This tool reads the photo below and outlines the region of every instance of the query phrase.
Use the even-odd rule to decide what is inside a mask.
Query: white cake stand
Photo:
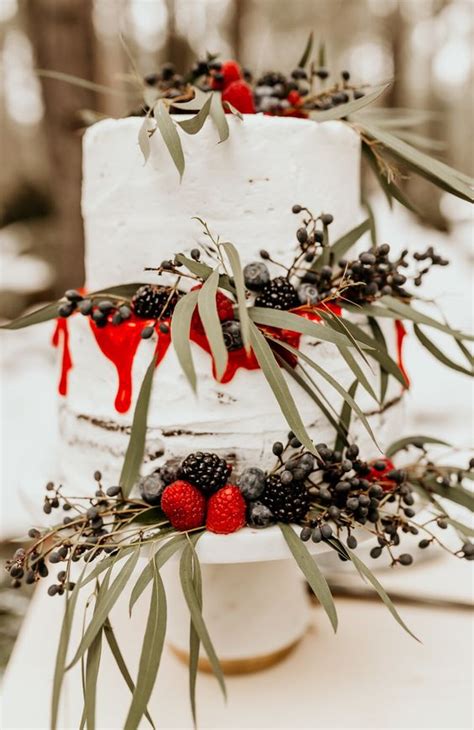
[[[225,673],[229,674],[256,671],[275,663],[287,655],[303,637],[309,625],[309,599],[304,579],[279,528],[275,526],[261,530],[245,528],[230,535],[203,534],[196,547],[201,565],[203,584],[203,613],[209,632]],[[189,611],[182,594],[176,562],[178,555],[162,569],[170,606],[167,634],[169,645],[182,660],[188,661],[189,633]],[[323,542],[316,544],[310,540],[305,544],[312,555],[331,551],[330,546]],[[200,662],[200,669],[209,670],[207,659],[203,655]],[[361,541],[371,536],[361,530],[357,536]],[[298,535],[301,528],[293,527]]]

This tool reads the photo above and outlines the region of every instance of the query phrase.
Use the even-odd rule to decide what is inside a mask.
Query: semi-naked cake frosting
[[[243,265],[258,258],[259,249],[265,248],[275,260],[291,261],[295,250],[295,218],[290,211],[295,202],[306,206],[316,214],[329,211],[335,218],[329,230],[333,241],[360,223],[360,139],[346,123],[332,121],[319,124],[309,120],[248,115],[242,121],[229,116],[230,137],[218,145],[217,131],[210,119],[196,136],[181,134],[187,167],[182,182],[159,134],[152,136],[150,157],[146,165],[138,145],[138,134],[143,119],[104,120],[86,131],[84,142],[83,213],[86,237],[86,288],[91,291],[118,284],[140,281],[157,282],[157,275],[145,269],[203,242],[202,227],[193,217],[203,217],[213,233],[237,246]],[[239,369],[229,383],[220,383],[212,376],[211,357],[196,345],[192,345],[199,391],[194,396],[171,346],[156,372],[149,410],[144,474],[158,467],[163,461],[180,459],[194,450],[217,452],[240,467],[247,463],[271,464],[271,443],[283,438],[289,429],[262,371]],[[76,488],[89,484],[91,473],[100,466],[107,480],[117,480],[129,437],[135,401],[156,343],[152,340],[141,341],[132,368],[132,401],[126,413],[119,413],[114,407],[118,384],[116,366],[100,351],[87,318],[77,315],[69,319],[69,343],[73,366],[69,375],[67,396],[61,399],[62,477]],[[347,389],[355,377],[332,345],[302,339],[300,346]],[[309,396],[287,378],[305,426],[317,443],[333,437],[333,430]],[[397,428],[392,410],[371,416],[372,427],[383,445],[387,421]],[[377,410],[377,404],[359,387],[358,400],[366,412]],[[339,412],[342,399],[321,380],[321,387]],[[359,442],[370,446],[370,439],[361,423],[354,423]],[[394,342],[393,322],[387,326],[387,341]],[[367,374],[377,386],[376,368]]]

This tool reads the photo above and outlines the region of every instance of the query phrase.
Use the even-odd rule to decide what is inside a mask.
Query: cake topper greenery
[[[474,180],[426,152],[438,148],[437,142],[419,133],[418,128],[434,116],[430,112],[400,108],[387,109],[372,106],[390,86],[391,80],[375,86],[353,82],[349,71],[343,70],[338,77],[333,77],[327,66],[325,44],[321,43],[316,54],[313,53],[313,33],[311,33],[301,58],[289,73],[268,71],[257,78],[235,60],[221,61],[217,54],[207,54],[206,58],[197,60],[188,73],[178,74],[173,64],[165,63],[158,72],[141,77],[128,49],[126,48],[133,71],[127,78],[141,103],[133,113],[145,116],[139,132],[139,144],[146,162],[150,154],[150,138],[157,132],[161,135],[181,178],[185,170],[185,157],[179,131],[192,135],[198,134],[209,116],[216,126],[220,143],[226,141],[231,132],[226,115],[231,114],[244,121],[247,114],[262,114],[277,117],[294,117],[318,122],[340,120],[348,124],[360,135],[363,153],[390,204],[394,198],[411,210],[415,208],[400,186],[405,170],[421,176],[440,188],[470,202],[474,201]],[[85,86],[104,93],[121,93],[116,90],[51,70],[42,70],[40,75]],[[179,119],[185,113],[187,119]]]
[[[47,576],[54,565],[59,571],[48,592],[66,598],[53,686],[52,727],[58,727],[58,711],[64,674],[79,661],[84,665],[84,712],[81,725],[93,729],[102,640],[106,641],[133,696],[124,729],[137,729],[144,715],[153,726],[147,707],[157,674],[166,633],[166,596],[159,570],[176,553],[182,550],[179,565],[182,588],[191,616],[189,665],[191,705],[195,722],[197,661],[201,644],[224,691],[223,673],[202,615],[202,583],[196,543],[206,531],[226,535],[248,526],[256,530],[276,525],[335,629],[338,615],[328,583],[307,548],[308,541],[325,542],[344,561],[351,561],[359,574],[372,585],[396,620],[410,633],[378,579],[357,554],[359,531],[377,539],[370,556],[389,555],[392,566],[409,566],[414,556],[402,547],[405,534],[418,535],[421,550],[439,544],[459,558],[473,560],[472,529],[450,516],[450,501],[473,511],[474,499],[465,484],[474,477],[474,461],[465,467],[434,463],[426,446],[447,443],[421,435],[401,438],[376,459],[364,455],[351,435],[357,417],[375,441],[368,417],[354,399],[359,385],[373,397],[376,412],[388,409],[387,381],[393,377],[403,389],[409,386],[400,351],[406,324],[411,327],[422,345],[442,363],[465,375],[472,375],[472,357],[466,345],[473,338],[422,312],[416,305],[419,288],[431,267],[448,264],[431,247],[410,257],[406,250],[394,257],[388,245],[375,242],[358,254],[351,251],[371,225],[367,220],[333,243],[330,239],[332,214],[316,214],[297,203],[292,212],[298,219],[291,263],[275,262],[265,249],[255,261],[241,262],[236,246],[215,236],[204,221],[202,244],[156,266],[158,284],[129,283],[93,293],[71,290],[61,300],[5,325],[12,330],[55,318],[65,344],[69,317],[88,317],[93,335],[113,343],[116,332],[122,343],[155,340],[151,361],[140,388],[119,484],[107,486],[96,471],[94,493],[89,498],[69,498],[66,486],[48,484],[43,507],[46,514],[63,514],[55,526],[30,531],[31,544],[17,551],[7,566],[15,586]],[[140,477],[144,457],[148,411],[155,370],[171,344],[192,387],[198,387],[191,342],[207,351],[217,380],[226,381],[239,367],[262,370],[291,429],[286,442],[273,443],[274,467],[265,471],[257,464],[238,469],[217,453],[193,452],[180,461],[168,460],[152,474]],[[132,680],[110,620],[111,610],[131,580],[139,558],[147,548],[148,561],[131,590],[130,610],[151,583],[152,593],[137,677]],[[333,443],[313,443],[288,388],[284,372],[310,396],[332,427]],[[349,390],[300,346],[301,335],[336,348],[355,377]],[[71,631],[80,591],[94,591],[95,608],[72,658],[69,654]],[[460,362],[451,360],[426,334],[427,328],[450,335],[459,348]],[[396,322],[399,350],[394,360],[380,325],[385,320]],[[312,373],[330,385],[343,401],[339,413],[318,385]],[[376,393],[362,366],[374,361],[380,370],[380,391]],[[459,534],[459,547],[453,551],[442,541],[442,531],[450,526]],[[392,460],[407,449],[413,458],[398,468]],[[82,572],[72,565],[81,561]]]

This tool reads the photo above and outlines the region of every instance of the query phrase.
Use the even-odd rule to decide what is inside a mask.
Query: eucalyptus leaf
[[[393,204],[393,197],[402,205],[417,215],[422,217],[422,213],[407,197],[400,188],[393,180],[389,180],[384,172],[380,168],[376,158],[371,148],[367,143],[363,142],[362,147],[362,151],[370,166],[387,200],[389,206],[392,210]]]
[[[133,544],[126,547],[117,547],[118,552],[107,557],[102,558],[95,566],[91,572],[82,580],[82,586],[86,585],[90,582],[96,579],[106,570],[110,568],[125,557],[135,551],[137,548],[137,544]]]
[[[306,45],[302,55],[297,65],[298,68],[305,68],[307,64],[310,59],[313,47],[314,37],[314,33],[315,32],[311,31],[308,37]]]
[[[325,44],[322,40],[319,44],[318,51],[318,64],[320,68],[325,67],[326,63],[326,48]]]
[[[461,486],[450,486],[446,487],[439,483],[435,477],[428,478],[424,477],[420,482],[425,488],[441,497],[449,500],[464,507],[474,513],[474,494]]]
[[[41,77],[65,82],[72,85],[89,90],[114,96],[127,97],[127,92],[115,89],[105,85],[95,83],[77,76],[61,72],[47,69],[36,69],[36,74]]]
[[[294,368],[290,365],[281,356],[276,355],[279,365],[286,370],[290,377],[292,377],[315,403],[334,429],[338,432],[339,426],[338,421],[334,417],[324,403],[322,398],[315,392],[315,388],[310,385],[301,366]],[[345,438],[344,434],[341,433],[341,439]],[[348,445],[346,438],[345,444]]]
[[[250,322],[248,312],[246,296],[246,291],[243,272],[239,254],[233,243],[227,242],[222,244],[222,246],[226,253],[230,264],[234,280],[238,304],[238,308],[240,323],[242,338],[244,346],[248,353],[250,350]]]
[[[162,579],[155,563],[154,565],[152,594],[149,612],[144,635],[135,690],[132,696],[132,700],[123,730],[137,730],[144,715],[155,683],[164,645],[167,620],[167,610],[166,597]]]
[[[225,372],[228,361],[228,353],[223,336],[222,327],[217,309],[217,303],[216,299],[218,290],[219,278],[219,273],[216,269],[202,286],[198,293],[198,307],[200,316],[204,329],[213,357],[218,380],[221,380]]]
[[[343,258],[344,256],[364,234],[364,233],[370,229],[370,220],[368,218],[341,237],[330,247],[330,253],[333,260],[337,261]],[[320,270],[321,266],[318,266],[319,259],[317,259],[315,263],[311,268],[314,270]]]
[[[111,624],[109,619],[106,619],[103,629],[105,637],[117,665],[130,691],[133,695],[135,691],[135,685],[129,672],[117,641]],[[148,712],[145,712],[145,716],[153,729],[156,727],[152,720]]]
[[[474,340],[474,335],[469,335],[453,329],[420,312],[410,305],[406,304],[391,296],[383,296],[380,300],[381,303],[397,314],[402,315],[398,318],[404,318],[409,319],[419,324],[424,324],[446,333],[457,339],[464,340]]]
[[[182,254],[177,254],[176,259],[185,266],[189,271],[197,276],[205,282],[213,272],[213,269],[200,261],[195,261]],[[219,274],[219,288],[222,288],[235,295],[235,288],[226,274]]]
[[[192,317],[196,308],[198,300],[199,291],[191,291],[179,300],[174,310],[171,322],[171,336],[173,345],[179,362],[184,373],[194,392],[196,392],[197,383],[196,372],[194,366],[191,349],[189,336]]]
[[[296,535],[291,525],[279,523],[279,527],[288,546],[295,560],[309,584],[313,592],[321,604],[327,615],[333,628],[336,633],[338,622],[336,608],[334,602],[328,583],[318,567],[315,559],[311,555],[303,541]]]
[[[85,689],[84,693],[85,697],[84,714],[87,730],[95,730],[96,703],[98,678],[102,649],[103,627],[97,635],[91,644],[87,653],[85,673]],[[108,574],[102,585],[97,587],[97,595],[94,614],[99,604],[98,599],[101,591],[106,592],[109,586],[110,574]]]
[[[371,329],[375,339],[379,344],[382,351],[388,353],[386,341],[383,333],[377,321],[373,318],[368,318],[368,324]],[[388,386],[389,371],[380,364],[380,404],[384,404]]]
[[[188,111],[192,112],[199,111],[204,106],[207,101],[209,97],[209,93],[203,91],[194,85],[192,88],[194,94],[193,98],[185,101],[172,101],[172,107],[177,107],[181,111]]]
[[[372,123],[367,122],[364,117],[355,115],[353,119],[371,138],[378,141],[392,155],[404,163],[415,172],[446,191],[471,202],[474,200],[473,181],[465,175],[434,158],[422,152],[398,137]]]
[[[317,455],[315,448],[307,432],[291,393],[278,365],[274,354],[267,341],[263,335],[253,322],[250,323],[250,332],[252,347],[261,369],[279,404],[281,410],[286,419],[289,426],[303,445],[312,453]]]
[[[474,537],[474,527],[466,525],[450,517],[447,517],[447,522],[457,530],[458,532],[467,537]]]
[[[180,579],[184,597],[188,606],[194,628],[205,650],[210,662],[212,670],[221,688],[223,694],[226,699],[226,690],[224,677],[222,669],[205,624],[202,614],[202,609],[196,593],[193,571],[193,551],[189,544],[185,546],[180,562]]]
[[[140,128],[138,136],[138,140],[139,146],[143,156],[145,165],[148,160],[150,153],[151,148],[150,143],[150,137],[149,132],[151,128],[151,122],[150,117],[146,115]]]
[[[426,444],[440,445],[448,447],[450,446],[449,442],[428,436],[419,435],[410,436],[404,437],[390,444],[385,451],[386,456],[390,458],[391,457],[400,451],[412,446],[423,449]]]
[[[177,123],[185,133],[193,135],[200,131],[209,115],[212,101],[212,95],[209,95],[205,103],[197,114],[196,114],[190,119],[179,121]]]
[[[310,111],[309,116],[313,121],[320,122],[334,120],[345,118],[354,113],[375,102],[391,84],[391,81],[375,88],[375,90],[358,99],[354,99],[346,103],[341,104],[324,111]]]
[[[140,470],[143,460],[145,449],[148,412],[152,388],[153,380],[156,368],[156,353],[146,371],[140,390],[135,408],[130,436],[119,481],[124,497],[129,495],[139,476]]]
[[[138,578],[132,590],[129,601],[129,615],[131,616],[133,608],[135,604],[153,578],[154,570],[155,565],[157,570],[161,570],[163,566],[183,545],[185,541],[185,534],[179,534],[169,539],[153,556],[149,561]]]
[[[192,620],[191,618],[190,623],[189,665],[189,686],[190,700],[194,727],[197,728],[196,691],[196,684],[199,661],[200,639]],[[188,538],[192,554],[191,566],[192,576],[192,581],[198,605],[202,613],[203,596],[202,595],[202,576],[199,561],[195,549],[195,545],[200,536],[199,534]]]
[[[439,361],[451,369],[461,373],[472,377],[474,374],[474,370],[469,370],[460,365],[452,360],[444,353],[426,336],[418,325],[414,323],[414,331],[417,338],[422,345],[426,349]]]
[[[344,335],[337,332],[323,324],[311,321],[299,315],[286,311],[282,311],[274,309],[262,307],[250,307],[248,311],[249,316],[252,321],[258,324],[292,331],[323,341],[329,342],[336,345],[352,347],[352,342]]]
[[[355,376],[357,380],[371,397],[378,403],[378,399],[373,388],[364,372],[348,348],[340,346],[339,351],[344,360]],[[350,388],[348,392],[350,393]]]
[[[227,140],[229,136],[229,126],[222,104],[221,92],[215,91],[212,94],[212,101],[210,111],[210,115],[218,131],[219,137],[219,144]]]
[[[357,403],[345,389],[340,384],[333,376],[317,363],[310,358],[304,353],[284,342],[280,342],[281,346],[290,352],[296,357],[302,359],[335,389],[357,414],[363,425],[376,446],[380,449],[374,434],[366,417]]]
[[[178,171],[181,180],[184,173],[185,163],[184,154],[180,137],[176,127],[163,100],[159,98],[153,109],[154,117],[165,144]]]
[[[369,581],[392,615],[397,622],[412,638],[421,643],[420,641],[407,626],[401,618],[396,609],[393,603],[383,587],[372,572],[360,559],[357,555],[346,546],[343,546],[337,538],[333,538],[328,541],[333,545],[338,545],[339,550],[343,550],[350,559],[361,577]]]
[[[58,314],[58,302],[54,302],[35,310],[32,312],[21,316],[5,324],[0,325],[0,329],[11,330],[16,330],[57,318]]]
[[[346,401],[343,404],[339,421],[339,428],[334,447],[334,451],[340,451],[347,442],[347,438],[349,433],[352,411],[351,406]],[[349,395],[354,399],[358,384],[358,380],[356,378],[351,385],[348,390]],[[342,437],[341,432],[345,434],[345,439]]]
[[[243,121],[243,114],[233,106],[230,102],[226,100],[223,103],[224,108],[228,109],[231,113],[242,121]]]
[[[372,248],[377,247],[378,243],[378,238],[376,221],[373,209],[368,199],[362,198],[362,204],[368,214],[369,226]]]
[[[100,597],[99,604],[86,630],[72,661],[70,663],[67,668],[68,669],[75,665],[89,648],[97,634],[102,628],[106,619],[117,600],[126,586],[136,566],[140,552],[140,546],[137,545],[133,553],[122,567],[117,576],[111,584],[107,593]]]

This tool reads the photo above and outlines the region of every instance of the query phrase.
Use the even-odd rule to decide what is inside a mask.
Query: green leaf
[[[355,376],[357,380],[371,397],[378,403],[379,402],[373,388],[364,372],[348,348],[340,346],[339,351],[344,360]]]
[[[242,121],[243,121],[243,114],[234,107],[230,102],[226,100],[223,103],[224,108],[228,109],[231,113]]]
[[[163,100],[159,99],[155,105],[153,111],[156,122],[165,144],[178,171],[181,180],[184,173],[185,163],[184,154],[180,137],[176,127]]]
[[[357,555],[346,546],[343,546],[337,538],[333,538],[328,541],[333,545],[337,544],[339,550],[343,550],[353,563],[361,577],[369,581],[392,615],[399,625],[411,636],[417,641],[421,641],[411,631],[403,621],[397,611],[393,603],[381,584],[375,576],[365,564],[359,559]]]
[[[474,374],[474,370],[468,370],[452,360],[447,356],[426,336],[417,324],[414,324],[414,331],[417,338],[422,345],[437,359],[443,364],[455,371],[459,372],[472,377]]]
[[[212,101],[212,95],[209,95],[205,103],[196,115],[189,119],[181,121],[177,121],[177,124],[182,128],[185,133],[193,135],[200,131],[210,113],[210,109]]]
[[[213,272],[213,269],[209,266],[199,261],[195,261],[182,254],[177,254],[176,259],[185,266],[192,273],[205,282]],[[233,294],[235,294],[235,287],[231,282],[229,278],[226,274],[219,274],[219,287],[228,291]]]
[[[117,553],[101,559],[94,568],[82,581],[82,585],[83,587],[94,580],[106,570],[111,567],[117,562],[118,562],[137,549],[136,543],[125,547],[120,548]]]
[[[377,448],[380,448],[366,417],[356,402],[352,397],[331,374],[324,370],[321,366],[311,359],[304,353],[286,343],[281,342],[281,347],[289,351],[296,357],[302,359],[333,387],[351,407],[355,411]],[[295,431],[295,432],[301,442],[302,440]]]
[[[316,122],[320,122],[344,118],[375,102],[384,92],[389,87],[391,82],[388,82],[376,88],[370,93],[359,99],[354,99],[346,103],[337,106],[325,111],[309,111],[309,117]]]
[[[118,667],[132,695],[135,693],[135,685],[129,672],[118,644],[109,619],[107,618],[104,624],[103,630],[113,656]],[[156,728],[147,710],[145,715],[152,728]]]
[[[196,693],[196,683],[199,660],[200,640],[192,619],[190,620],[189,665],[189,690],[191,707],[194,727],[197,728]],[[200,534],[187,538],[192,552],[191,569],[192,581],[198,605],[201,611],[203,602],[202,593],[202,576],[198,557],[195,550],[195,545],[200,536]]]
[[[182,546],[185,540],[185,534],[180,534],[173,537],[164,544],[155,554],[143,570],[136,582],[131,593],[129,603],[129,613],[131,617],[133,607],[153,578],[154,565],[159,572],[163,566]]]
[[[404,163],[415,172],[441,188],[461,198],[472,202],[474,198],[473,189],[473,181],[461,173],[438,160],[422,152],[386,130],[368,122],[361,114],[360,118],[356,115],[353,119],[368,135],[382,144],[391,155]]]
[[[467,537],[474,537],[474,529],[470,526],[468,526],[450,517],[447,517],[447,522],[453,526],[458,532]]]
[[[198,293],[198,307],[200,316],[204,329],[213,357],[218,381],[222,378],[226,369],[228,360],[228,352],[224,340],[221,323],[218,315],[216,298],[218,289],[219,278],[219,274],[216,269],[202,286]]]
[[[97,635],[91,644],[87,653],[85,676],[84,707],[84,718],[87,725],[87,730],[94,730],[95,726],[97,687],[102,648],[103,627]],[[99,602],[99,594],[107,591],[109,584],[110,574],[108,574],[101,586],[98,586],[94,613],[96,612]]]
[[[67,668],[68,669],[76,664],[91,645],[98,632],[102,629],[103,625],[111,610],[127,584],[136,566],[140,552],[140,545],[136,545],[135,550],[124,565],[122,567],[117,576],[111,584],[107,593],[100,597],[99,604],[86,630],[72,661],[70,663]]]
[[[363,206],[366,210],[368,214],[369,226],[372,248],[376,248],[378,239],[377,232],[377,227],[374,213],[372,207],[370,203],[367,199],[363,198],[361,202]]]
[[[312,399],[335,430],[338,431],[339,427],[338,421],[333,416],[324,403],[322,398],[315,391],[315,384],[312,383],[313,387],[309,384],[308,379],[311,382],[306,373],[299,364],[295,369],[281,357],[276,353],[277,360],[280,366],[284,368],[287,372],[303,389]],[[341,433],[341,438],[345,438],[344,434]],[[344,444],[348,445],[347,438]]]
[[[248,353],[250,350],[250,322],[248,312],[246,297],[246,292],[242,267],[238,251],[232,243],[228,242],[222,244],[229,260],[234,280],[238,304],[238,308],[242,337],[243,343]]]
[[[59,81],[63,81],[74,86],[97,92],[115,96],[125,97],[129,94],[127,92],[115,89],[105,85],[95,83],[67,73],[45,69],[36,69],[36,74],[43,78],[47,78]]]
[[[189,544],[185,546],[180,562],[180,579],[184,597],[189,608],[192,622],[195,630],[206,652],[214,674],[221,688],[224,697],[226,697],[226,690],[224,677],[220,663],[212,643],[203,618],[201,606],[196,593],[193,570],[193,551]]]
[[[368,162],[387,200],[389,206],[392,210],[393,204],[393,197],[402,205],[417,215],[422,217],[422,213],[406,196],[394,181],[388,179],[386,175],[381,169],[371,147],[363,141],[362,146],[362,151],[364,156]]]
[[[384,367],[386,371],[390,374],[406,388],[406,381],[397,364],[390,356],[387,350],[384,351],[380,346],[380,342],[372,338],[360,327],[347,319],[343,319],[347,328],[358,341],[368,346],[367,355],[375,360]]]
[[[137,730],[144,715],[155,683],[163,649],[166,631],[167,615],[166,595],[161,577],[155,563],[154,567],[152,595],[139,663],[136,685],[132,700],[123,730]]]
[[[450,446],[449,442],[428,436],[418,435],[414,435],[412,436],[408,436],[391,443],[387,448],[385,452],[386,456],[390,458],[392,456],[410,446],[412,446],[423,449],[426,444],[434,444],[448,447]]]
[[[334,450],[338,451],[342,449],[345,444],[349,433],[352,410],[351,406],[346,402],[344,402],[341,411],[339,422],[340,429],[335,441]],[[349,388],[348,392],[351,397],[354,398],[358,384],[358,380],[356,379]],[[345,435],[345,440],[341,435],[341,430]]]
[[[364,233],[370,229],[370,219],[368,218],[336,241],[329,249],[333,261],[337,261],[343,258],[344,256],[361,237]],[[322,267],[319,265],[318,267],[319,257],[311,268],[314,270],[318,270]]]
[[[0,325],[0,329],[13,330],[21,329],[33,325],[57,318],[58,314],[58,302],[53,302],[28,314],[19,317],[5,324]]]
[[[406,304],[391,296],[382,296],[380,302],[397,314],[402,316],[398,318],[407,318],[419,324],[424,324],[446,333],[457,339],[464,340],[474,340],[474,335],[469,335],[453,329],[420,312],[410,305]]]
[[[305,445],[310,452],[317,455],[315,448],[307,432],[286,382],[276,361],[275,356],[266,339],[253,322],[251,322],[250,333],[252,346],[259,365],[279,404],[281,410],[286,419],[289,426],[301,443]]]
[[[51,730],[57,730],[59,706],[62,686],[66,669],[66,663],[67,655],[76,604],[82,585],[82,581],[86,567],[84,566],[72,592],[66,596],[64,616],[61,628],[56,658],[53,682],[51,705]]]
[[[152,360],[148,367],[141,386],[134,413],[131,432],[120,476],[119,482],[124,496],[129,495],[138,478],[143,460],[145,449],[148,412],[152,388],[153,380],[156,368],[156,355],[154,355]]]
[[[321,69],[322,68],[326,66],[326,48],[325,44],[322,40],[319,44],[318,51],[318,65]]]
[[[151,121],[149,116],[146,115],[140,128],[138,136],[138,140],[140,149],[142,153],[144,160],[145,165],[150,155],[150,136],[149,134]]]
[[[221,92],[215,91],[212,94],[212,101],[210,111],[210,115],[218,131],[219,137],[219,144],[227,140],[229,136],[229,126],[222,104]]]
[[[174,310],[171,322],[171,336],[173,345],[179,362],[184,373],[194,392],[196,392],[197,380],[192,355],[189,336],[192,317],[196,307],[198,299],[199,291],[191,291],[179,300]]]
[[[305,68],[310,58],[312,52],[314,39],[314,34],[312,30],[308,37],[306,45],[302,55],[297,65],[298,68]]]
[[[252,307],[248,309],[249,318],[255,323],[276,328],[285,329],[337,345],[342,346],[352,346],[351,341],[346,336],[335,331],[328,326],[311,321],[299,315],[290,312],[261,307]]]
[[[474,513],[474,496],[472,492],[459,486],[450,486],[446,487],[437,482],[436,477],[430,478],[425,477],[420,481],[427,490],[433,492],[439,496],[449,500],[464,507]]]
[[[206,103],[209,97],[209,93],[203,91],[195,86],[191,86],[194,94],[194,98],[184,101],[172,101],[172,107],[175,107],[182,111],[196,112],[200,110]]]
[[[374,336],[374,338],[379,344],[382,350],[388,354],[387,344],[383,333],[377,321],[373,318],[368,318],[368,323]],[[383,405],[387,393],[389,372],[380,364],[380,403]]]
[[[288,546],[295,560],[309,584],[313,592],[321,604],[327,614],[335,633],[336,632],[338,623],[337,614],[333,598],[327,582],[325,578],[319,569],[315,560],[311,555],[303,541],[296,535],[293,529],[290,525],[279,523],[279,527]]]

